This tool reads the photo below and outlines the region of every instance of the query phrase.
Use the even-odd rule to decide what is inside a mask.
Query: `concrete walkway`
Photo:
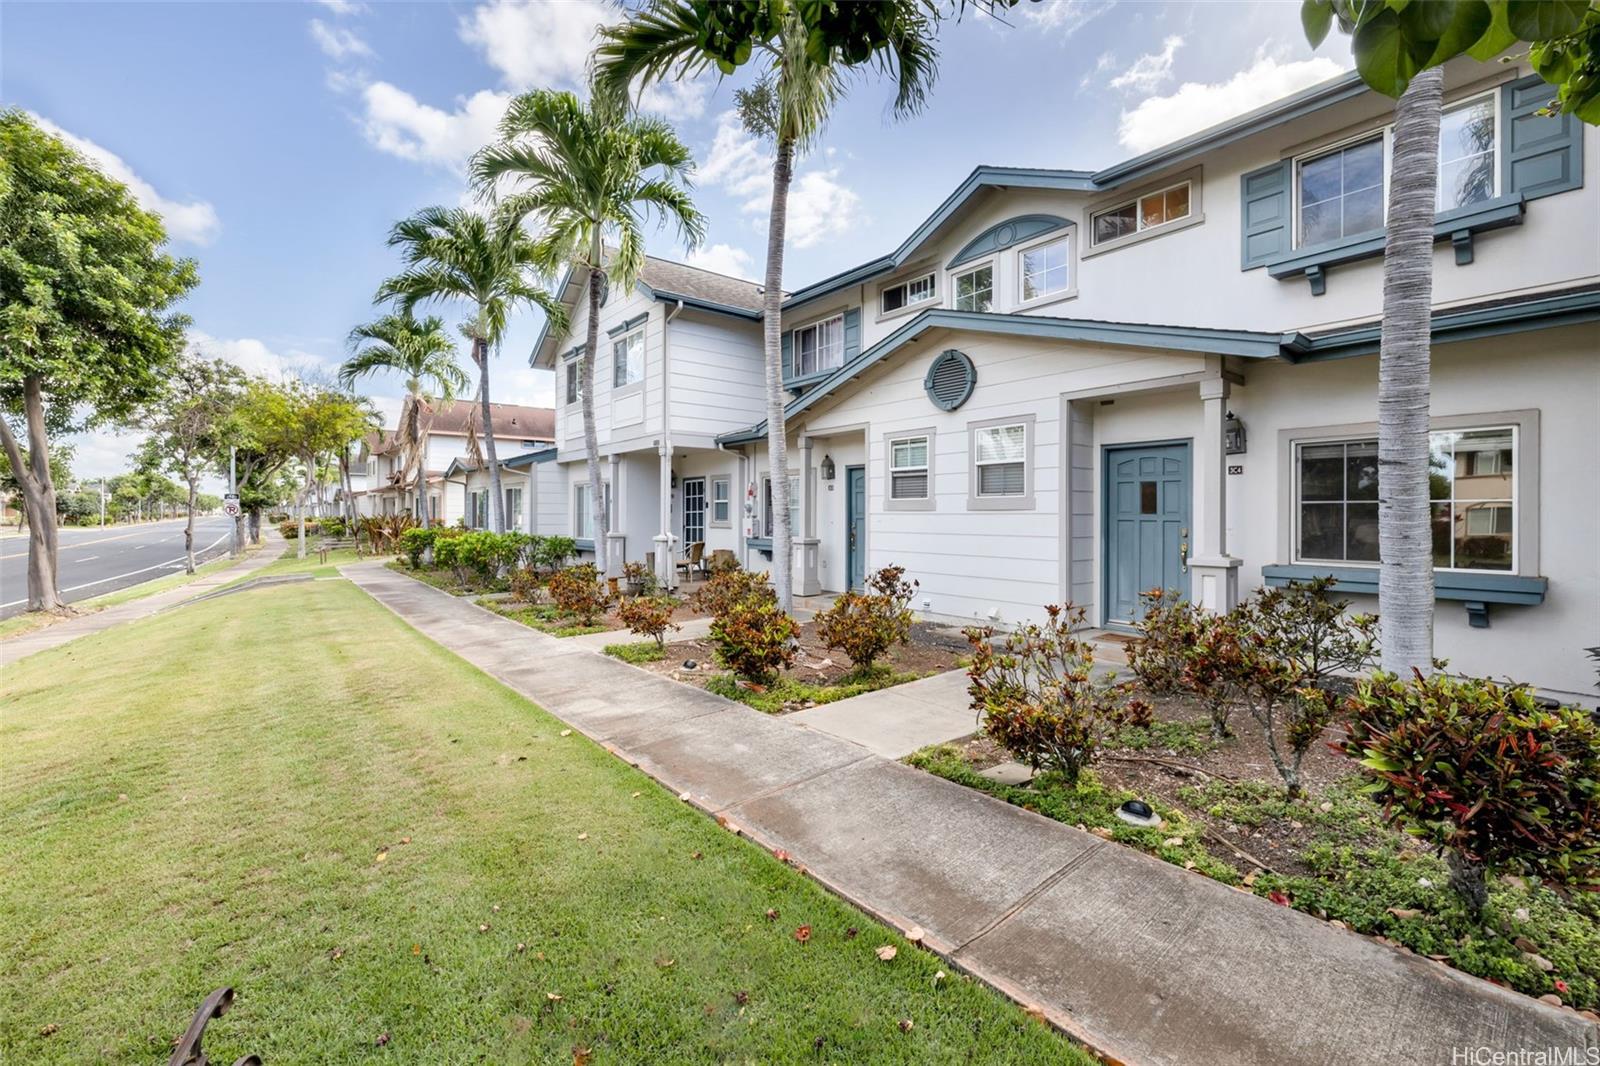
[[[281,557],[286,542],[275,532],[262,527],[260,547],[228,566],[218,568],[179,586],[124,602],[109,608],[76,616],[0,640],[0,668],[29,656],[135,619],[146,617],[205,595],[220,586],[247,576]]]
[[[921,926],[925,945],[1045,1015],[1096,1051],[1127,1064],[1450,1064],[1455,1048],[1547,1048],[1600,1049],[1600,1029],[1580,1018],[891,761],[854,742],[747,708],[546,636],[373,563],[343,567],[347,576],[425,635],[517,690],[688,799],[768,847],[783,848],[815,878],[865,910],[903,929]]]
[[[899,759],[923,747],[969,735],[978,729],[966,692],[968,681],[965,670],[953,670],[931,677],[821,705],[786,716],[785,720],[856,743],[887,759]]]

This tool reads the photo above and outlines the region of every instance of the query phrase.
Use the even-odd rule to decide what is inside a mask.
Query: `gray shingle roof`
[[[646,257],[640,279],[657,293],[668,293],[751,311],[759,311],[762,306],[762,287],[756,283],[684,264],[654,257]]]

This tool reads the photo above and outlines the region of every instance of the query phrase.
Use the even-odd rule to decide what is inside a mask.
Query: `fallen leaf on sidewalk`
[[[925,935],[924,930],[918,925],[914,925],[904,932],[905,939],[914,944],[920,943],[923,939]]]
[[[1287,895],[1280,891],[1274,890],[1268,894],[1267,898],[1272,902],[1281,906],[1289,906],[1291,901]]]

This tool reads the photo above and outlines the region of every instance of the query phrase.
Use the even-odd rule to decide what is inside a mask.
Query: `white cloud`
[[[786,234],[788,241],[798,248],[811,247],[830,237],[845,235],[859,223],[860,197],[837,181],[838,169],[801,173],[792,184],[789,195]]]
[[[717,132],[705,164],[697,172],[702,181],[719,186],[740,201],[740,212],[763,224],[770,207],[772,152],[743,128],[736,113],[730,110],[719,115]],[[811,247],[827,237],[844,233],[859,223],[860,197],[839,181],[839,167],[812,171],[800,167],[791,184],[787,209],[786,241],[797,248]]]
[[[1098,82],[1116,66],[1116,58],[1114,53],[1109,51],[1100,55],[1093,67],[1083,75],[1079,82],[1079,90],[1087,89]]]
[[[1064,38],[1070,36],[1089,22],[1110,10],[1114,5],[1114,0],[1039,0],[1039,2],[1025,2],[1011,9],[1033,28],[1040,31],[1057,34]]]
[[[209,244],[216,236],[221,227],[217,213],[211,203],[197,200],[185,203],[167,199],[146,181],[138,176],[129,164],[116,154],[94,142],[70,133],[47,119],[34,114],[35,119],[44,130],[58,137],[85,156],[109,177],[125,185],[136,201],[146,209],[161,216],[170,238],[200,245]]]
[[[748,198],[769,189],[773,156],[761,143],[744,129],[736,112],[729,110],[719,116],[717,130],[704,164],[698,168],[697,177],[703,182],[720,186],[735,196]]]
[[[718,243],[696,249],[688,253],[685,260],[691,266],[747,280],[754,280],[755,265],[752,256],[744,250],[725,243]]]
[[[149,435],[147,431],[122,429],[102,428],[93,431],[69,436],[64,442],[71,447],[72,453],[69,465],[75,477],[85,479],[114,476],[128,471],[133,466],[133,458]],[[57,485],[58,492],[64,487]]]
[[[703,80],[690,81],[668,81],[653,83],[644,90],[638,101],[638,108],[643,111],[653,113],[672,122],[698,118],[705,112],[709,87]]]
[[[295,377],[328,377],[335,371],[337,360],[294,348],[281,354],[255,338],[218,338],[199,330],[191,329],[188,333],[186,353],[207,359],[223,359],[252,374],[259,374],[276,382]]]
[[[509,95],[484,89],[459,102],[455,110],[448,112],[420,102],[409,93],[381,80],[368,85],[363,90],[364,115],[363,129],[368,141],[379,150],[409,160],[443,166],[460,172],[473,152],[496,137],[498,124],[509,102]]]
[[[1174,35],[1165,38],[1161,52],[1141,55],[1123,72],[1110,80],[1111,88],[1143,92],[1150,92],[1171,78],[1176,50],[1184,45],[1183,37]]]
[[[341,27],[330,26],[319,19],[312,19],[309,25],[311,36],[325,54],[334,59],[341,60],[350,57],[366,57],[372,55],[372,51],[365,41],[352,31]]]
[[[1250,67],[1219,83],[1185,83],[1169,95],[1148,97],[1131,109],[1122,111],[1118,135],[1121,145],[1134,152],[1144,152],[1249,111],[1341,73],[1344,68],[1331,59],[1321,57],[1285,62],[1259,51]]]
[[[366,5],[352,0],[314,0],[328,9],[335,15],[342,16],[360,13],[366,11]]]

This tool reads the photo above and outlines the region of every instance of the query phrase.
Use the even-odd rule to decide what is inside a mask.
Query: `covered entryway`
[[[1104,454],[1104,541],[1106,604],[1105,625],[1131,625],[1143,616],[1140,593],[1158,587],[1186,596],[1189,592],[1188,560],[1191,516],[1190,444],[1186,441],[1107,447]]]

